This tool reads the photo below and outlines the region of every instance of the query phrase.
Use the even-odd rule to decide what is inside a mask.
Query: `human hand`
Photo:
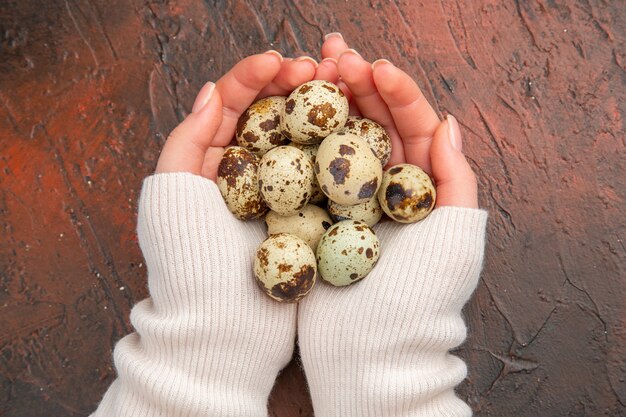
[[[323,43],[322,56],[338,60],[339,86],[351,96],[351,110],[382,124],[392,139],[392,155],[388,166],[406,162],[419,166],[434,177],[437,193],[436,209],[424,220],[408,225],[386,222],[373,226],[381,243],[381,254],[376,266],[365,279],[347,287],[336,288],[321,281],[298,306],[298,340],[316,417],[336,416],[470,416],[472,410],[454,394],[454,388],[466,375],[465,363],[447,352],[462,342],[467,334],[460,312],[478,282],[483,258],[486,212],[477,209],[476,179],[462,152],[461,135],[456,120],[450,116],[442,123],[415,83],[405,72],[382,59],[371,65],[350,49],[340,36],[331,36]]]
[[[283,58],[275,51],[268,52],[248,57],[239,62],[227,73],[215,83],[209,82],[201,89],[193,105],[192,111],[179,126],[175,128],[169,136],[158,161],[156,173],[173,172],[187,172],[202,176],[215,181],[218,166],[226,146],[230,144],[233,138],[238,118],[255,100],[272,95],[287,95],[299,85],[313,79],[330,78],[337,73],[335,62],[327,61],[319,64],[310,57]]]
[[[150,297],[137,303],[131,311],[131,322],[137,331],[120,339],[113,352],[118,377],[109,389],[94,416],[127,415],[266,415],[267,399],[278,373],[291,359],[295,342],[297,305],[276,303],[260,291],[251,275],[253,254],[267,233],[261,221],[239,222],[228,210],[214,181],[223,149],[232,139],[238,117],[256,98],[277,94],[284,95],[300,84],[314,78],[327,64],[319,66],[309,58],[283,60],[275,51],[245,58],[216,83],[207,83],[199,93],[190,113],[168,138],[157,165],[156,174],[145,179],[139,201],[138,238],[147,266]]]
[[[407,163],[419,166],[435,179],[437,195],[436,207],[451,206],[478,208],[476,178],[462,151],[462,137],[457,120],[451,114],[442,122],[424,96],[416,83],[409,75],[386,60],[378,60],[371,64],[365,60],[355,51],[349,47],[339,34],[331,34],[322,45],[322,57],[338,60],[338,73],[351,99],[353,114],[358,113],[381,124],[390,136],[392,143],[392,152],[388,167],[402,163]]]

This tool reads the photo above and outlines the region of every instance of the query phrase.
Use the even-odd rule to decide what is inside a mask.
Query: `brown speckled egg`
[[[270,150],[260,159],[258,174],[260,192],[267,205],[274,211],[281,215],[286,216],[295,214],[306,205],[312,195],[314,175],[313,167],[309,158],[300,150],[294,147],[286,146],[280,146]]]
[[[283,135],[295,142],[303,144],[318,144],[329,134],[342,128],[347,120],[349,107],[347,99],[341,90],[333,83],[322,80],[314,80],[301,85],[292,92],[286,100],[281,120],[281,128]]]
[[[236,138],[238,145],[245,148],[254,153],[259,157],[263,156],[266,152],[275,147],[288,144],[289,140],[282,135],[280,127],[280,119],[283,109],[285,101],[285,97],[277,96],[273,96],[258,100],[247,109],[238,120],[236,131]]]
[[[268,229],[268,234],[271,235],[279,233],[289,233],[297,236],[306,241],[309,246],[315,251],[321,237],[332,224],[332,220],[325,210],[312,204],[308,204],[296,214],[289,216],[282,216],[271,210],[266,216],[265,219]]]
[[[382,178],[382,166],[365,141],[354,134],[342,132],[338,132],[328,136],[319,147],[315,165],[315,172],[322,190],[332,201],[344,205],[353,205],[366,202],[376,194]]]
[[[389,217],[398,222],[405,223],[411,223],[416,222],[424,218],[431,212],[435,205],[436,197],[436,193],[435,188],[429,176],[421,169],[415,165],[407,164],[400,164],[391,168],[384,173],[383,181],[378,194],[378,198],[382,208]]]
[[[303,151],[306,155],[310,157],[312,165],[314,165],[316,160],[316,156],[318,151],[319,145],[316,144],[312,145],[304,145],[292,142],[287,146],[293,146]],[[326,201],[327,197],[322,191],[316,177],[314,178],[313,185],[313,190],[311,198],[308,203],[315,204],[320,204]]]
[[[296,236],[284,233],[280,233],[271,236],[260,245],[256,253],[253,266],[254,275],[258,284],[265,293],[275,300],[281,302],[296,302],[303,298],[312,288],[316,280],[317,270],[315,255],[307,243]]]
[[[347,121],[342,131],[355,134],[362,138],[367,142],[374,153],[381,162],[383,168],[388,162],[391,155],[391,141],[387,133],[383,127],[377,123],[369,119],[355,116],[350,116]]]
[[[258,173],[259,159],[252,153],[241,147],[230,147],[225,152],[219,164],[216,183],[230,211],[238,218],[244,220],[254,219],[262,216],[269,210],[262,198],[259,190],[258,179]]]
[[[373,230],[364,223],[351,220],[345,220],[331,226],[323,236],[318,246],[316,256],[318,264],[318,269],[322,278],[329,283],[336,286],[345,286],[361,280],[373,269],[379,257],[379,241]]]
[[[328,204],[328,211],[332,219],[336,222],[350,219],[360,221],[365,223],[371,227],[380,221],[383,212],[376,195],[367,202],[351,206],[341,205],[330,200]]]

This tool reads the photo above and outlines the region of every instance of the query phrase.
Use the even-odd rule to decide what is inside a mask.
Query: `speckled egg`
[[[319,143],[332,132],[340,130],[344,125],[348,117],[349,106],[347,99],[341,90],[333,83],[322,80],[313,80],[299,86],[287,98],[281,120],[281,129],[284,136],[295,142],[303,144],[315,144]]]
[[[313,189],[314,172],[310,159],[300,150],[294,147],[286,146],[280,146],[270,150],[260,160],[258,172],[258,183],[262,197],[271,209],[281,215],[286,216],[295,214],[306,205],[311,197]]]
[[[345,205],[353,205],[369,201],[377,191],[382,179],[382,166],[365,141],[354,134],[342,132],[338,132],[328,136],[319,147],[315,165],[315,172],[322,191],[334,202]]]
[[[277,96],[273,96],[258,100],[249,107],[241,116],[238,121],[236,129],[236,138],[238,145],[245,148],[254,153],[259,157],[263,156],[266,152],[275,147],[288,144],[289,140],[282,135],[280,127],[280,118],[286,101],[285,97]]]
[[[272,235],[261,244],[257,250],[253,265],[254,276],[261,289],[272,298],[280,302],[296,302],[303,298],[312,288],[316,280],[317,270],[315,255],[307,243],[298,237],[290,234],[282,233]]]
[[[319,145],[316,144],[312,145],[304,145],[292,142],[287,146],[293,146],[301,150],[308,156],[309,156],[313,165],[315,164],[317,152],[318,152]],[[317,178],[314,178],[313,185],[313,190],[311,198],[308,203],[315,204],[320,204],[326,201],[327,199],[326,195],[323,193],[317,180]]]
[[[391,155],[391,140],[383,127],[379,124],[369,119],[355,116],[349,116],[347,121],[342,131],[355,134],[363,139],[367,142],[374,153],[381,162],[383,168],[388,162]]]
[[[360,221],[365,223],[371,227],[380,221],[383,212],[376,195],[367,202],[350,206],[342,205],[329,200],[328,207],[328,212],[333,220],[337,222],[350,219]]]
[[[244,220],[254,219],[262,216],[269,210],[261,196],[258,183],[258,175],[259,159],[252,153],[241,147],[230,147],[225,152],[219,164],[216,182],[222,196],[231,212],[238,218]]]
[[[322,278],[329,283],[336,286],[345,286],[361,280],[373,269],[379,257],[379,241],[373,230],[364,223],[352,220],[346,220],[335,224],[329,228],[320,241],[316,254],[318,269]]]
[[[415,165],[407,164],[399,164],[386,171],[384,175],[382,184],[378,193],[378,198],[382,208],[389,217],[398,222],[405,223],[411,223],[416,222],[424,218],[431,212],[435,205],[436,197],[436,193],[435,188],[429,176],[421,169]]]
[[[308,204],[296,214],[289,216],[282,216],[271,210],[266,216],[265,219],[268,229],[268,234],[273,235],[279,233],[289,233],[297,236],[306,241],[315,252],[319,241],[327,229],[332,225],[333,221],[323,208],[310,204]]]

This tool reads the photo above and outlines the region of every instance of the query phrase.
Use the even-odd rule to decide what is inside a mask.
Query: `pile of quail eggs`
[[[319,274],[324,281],[335,286],[345,286],[362,280],[372,269],[379,258],[380,244],[372,226],[380,221],[384,213],[392,220],[404,223],[416,222],[427,216],[434,207],[436,194],[431,178],[417,166],[406,164],[396,165],[383,172],[391,153],[391,142],[383,127],[370,119],[349,116],[349,102],[336,84],[316,79],[297,87],[288,97],[276,96],[261,99],[252,104],[240,118],[236,130],[237,146],[227,148],[218,167],[217,185],[230,211],[242,221],[265,217],[269,237],[258,248],[254,261],[254,276],[265,294],[280,302],[296,302],[304,297],[313,287]]]

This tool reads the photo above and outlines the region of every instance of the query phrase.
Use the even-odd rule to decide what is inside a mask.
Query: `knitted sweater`
[[[150,297],[134,305],[129,316],[135,331],[116,343],[113,356],[117,376],[91,417],[267,416],[267,400],[277,374],[291,359],[297,329],[303,362],[316,416],[471,416],[471,409],[454,394],[454,387],[466,377],[465,363],[447,352],[461,343],[467,332],[460,311],[476,286],[482,264],[487,214],[481,210],[446,207],[435,209],[428,218],[416,224],[402,225],[389,222],[374,227],[381,242],[381,256],[376,267],[364,280],[349,287],[336,288],[319,281],[309,295],[297,305],[277,303],[261,292],[252,275],[252,260],[257,247],[267,237],[262,221],[240,222],[227,209],[214,182],[187,172],[150,175],[144,182],[139,203],[137,236],[147,265]]]

